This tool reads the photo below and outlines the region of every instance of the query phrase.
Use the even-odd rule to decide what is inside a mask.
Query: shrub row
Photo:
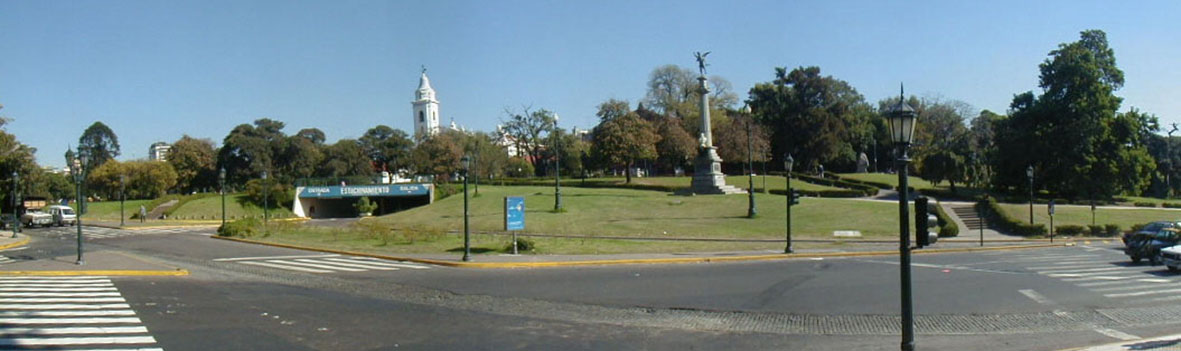
[[[934,204],[935,214],[938,219],[939,230],[938,237],[954,237],[958,236],[960,230],[954,221],[950,220],[950,218],[941,206],[936,202],[932,202]]]
[[[826,172],[826,177],[831,177],[839,179],[843,181],[858,184],[875,187],[881,189],[892,189],[896,187],[891,184],[871,181],[848,178],[839,176],[837,173]]]
[[[225,237],[242,237],[244,238],[253,236],[258,233],[260,228],[262,225],[262,221],[255,218],[245,218],[247,219],[236,220],[228,222],[218,228],[218,235]]]
[[[835,177],[827,178],[823,178],[797,173],[793,173],[793,177],[802,181],[814,184],[843,188],[855,191],[862,194],[858,196],[872,196],[877,194],[878,188],[874,186],[846,181]]]
[[[856,198],[866,196],[862,191],[844,189],[840,190],[809,190],[793,189],[802,196],[832,198]],[[786,196],[786,189],[770,189],[771,194]]]
[[[1181,203],[1171,203],[1165,202],[1167,203],[1162,203],[1162,207],[1167,208],[1181,208]]]
[[[1035,236],[1047,234],[1047,227],[1043,224],[1028,224],[1023,221],[1010,216],[1002,210],[994,198],[986,196],[984,200],[980,201],[976,204],[977,211],[985,210],[987,220],[1003,231],[1013,234],[1023,236]]]
[[[1113,224],[1107,224],[1105,225],[1089,225],[1085,226],[1079,225],[1063,225],[1055,227],[1055,235],[1068,235],[1072,236],[1087,235],[1095,237],[1112,237],[1120,235],[1120,226]]]

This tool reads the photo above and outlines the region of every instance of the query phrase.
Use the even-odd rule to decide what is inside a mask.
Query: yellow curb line
[[[2,250],[21,246],[25,245],[30,241],[30,237],[28,236],[23,236],[23,239],[20,239],[16,242],[11,243],[2,245],[0,245],[0,250]]]
[[[211,236],[211,238],[246,243],[302,250],[385,259],[390,260],[424,263],[459,268],[532,268],[574,266],[635,264],[670,264],[756,261],[824,257],[851,257],[896,255],[898,251],[879,251],[791,254],[780,254],[716,257],[662,258],[640,259],[596,260],[529,262],[458,262],[374,254],[331,249],[308,247],[286,244],[265,242],[238,238]],[[939,250],[913,250],[912,254],[929,254],[1026,249],[1065,246],[1061,244],[1036,244],[1032,245],[943,249]]]
[[[0,276],[186,276],[190,274],[188,270],[181,269],[173,271],[149,270],[89,270],[67,271],[0,271]]]
[[[221,224],[196,224],[194,225],[178,225],[156,226],[146,226],[124,227],[118,227],[118,229],[123,230],[137,231],[141,230],[158,229],[168,229],[191,228],[205,228],[216,227]]]

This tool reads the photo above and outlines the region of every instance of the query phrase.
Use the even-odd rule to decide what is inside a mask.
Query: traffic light
[[[791,190],[791,194],[790,199],[791,197],[790,204],[793,205],[798,205],[801,194],[795,190]]]
[[[933,234],[930,230],[931,227],[937,227],[938,223],[938,218],[931,214],[927,198],[920,196],[915,199],[915,216],[916,246],[919,248],[932,245],[937,241],[938,237],[937,229]]]

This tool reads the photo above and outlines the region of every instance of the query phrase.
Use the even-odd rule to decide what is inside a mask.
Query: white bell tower
[[[435,91],[430,85],[429,79],[426,74],[426,69],[423,67],[418,88],[415,93],[415,99],[412,103],[415,135],[416,139],[420,139],[434,135],[439,132],[439,103],[435,96]]]

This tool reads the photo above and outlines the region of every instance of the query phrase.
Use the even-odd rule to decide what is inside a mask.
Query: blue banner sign
[[[525,229],[525,203],[523,197],[504,197],[505,215],[505,231],[519,231]]]
[[[387,185],[336,186],[314,186],[304,187],[298,195],[301,198],[340,198],[363,197],[400,196],[412,196],[429,195],[430,191],[429,186],[425,184],[391,184]]]

